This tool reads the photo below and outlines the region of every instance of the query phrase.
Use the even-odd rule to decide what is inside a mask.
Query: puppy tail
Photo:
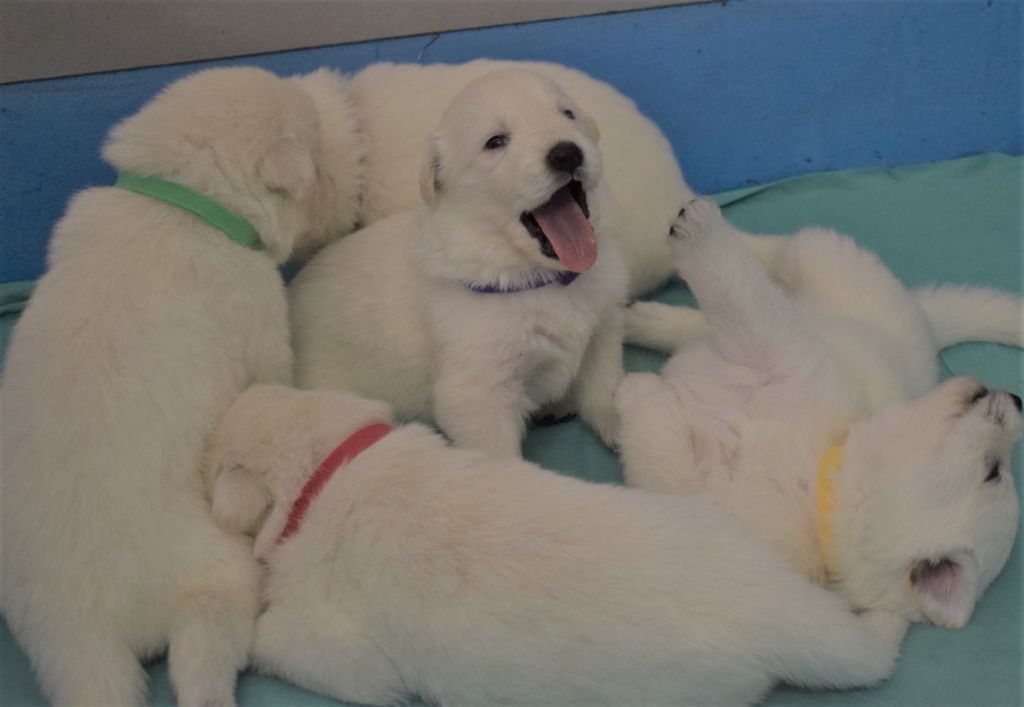
[[[913,292],[924,311],[931,325],[935,341],[939,349],[969,341],[984,341],[1024,348],[1024,299],[1016,295],[993,289],[958,285],[927,286]]]
[[[685,341],[706,331],[706,324],[703,317],[697,309],[684,306],[674,306],[657,302],[637,301],[626,309],[624,343],[668,353],[673,353],[683,345]]]

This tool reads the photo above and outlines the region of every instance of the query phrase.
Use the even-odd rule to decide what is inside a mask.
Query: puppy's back
[[[431,410],[430,381],[432,363],[426,316],[418,294],[420,276],[411,259],[408,242],[414,228],[414,213],[406,212],[373,224],[318,252],[289,286],[292,339],[296,362],[295,381],[299,387],[352,391],[370,398],[390,401],[399,413],[429,417]]]

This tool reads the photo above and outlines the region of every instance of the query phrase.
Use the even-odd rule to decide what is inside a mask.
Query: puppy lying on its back
[[[614,443],[617,425],[611,393],[621,376],[621,304],[625,297],[626,271],[615,240],[606,232],[613,215],[602,173],[597,131],[590,117],[552,82],[531,73],[509,70],[486,75],[468,85],[452,103],[432,139],[421,182],[425,203],[419,211],[382,220],[318,253],[290,286],[297,383],[303,387],[348,390],[392,403],[401,416],[433,417],[457,445],[517,456],[527,417],[544,406],[576,407],[608,444]]]
[[[278,386],[254,386],[237,399],[212,438],[205,473],[215,517],[232,529],[256,532],[255,554],[267,560],[266,612],[259,618],[253,656],[257,668],[337,699],[366,704],[392,704],[412,695],[443,704],[735,704],[759,700],[776,680],[839,688],[874,684],[893,669],[906,622],[888,611],[853,615],[839,597],[807,581],[774,550],[725,513],[702,500],[592,484],[551,473],[527,463],[449,447],[441,437],[418,424],[391,430],[388,406],[341,393],[301,392]]]
[[[122,173],[122,188],[91,188],[76,195],[54,233],[47,270],[12,336],[3,385],[2,450],[2,588],[4,614],[15,637],[31,659],[47,698],[57,704],[124,705],[144,701],[145,675],[139,662],[169,647],[170,675],[181,704],[230,704],[236,670],[245,663],[257,607],[257,568],[243,543],[214,525],[200,484],[199,465],[204,440],[220,413],[253,381],[288,382],[291,372],[285,294],[277,266],[296,248],[315,246],[352,216],[335,199],[335,179],[322,157],[321,125],[315,104],[297,85],[255,68],[208,70],[180,80],[110,132],[103,158]]]
[[[876,256],[858,248],[852,240],[823,229],[806,229],[791,237],[751,236],[730,226],[713,203],[704,199],[688,204],[674,228],[678,269],[700,302],[701,312],[650,303],[633,305],[632,330],[654,343],[687,342],[657,375],[627,375],[616,394],[624,425],[621,441],[627,484],[662,490],[701,490],[750,523],[815,581],[831,581],[856,609],[882,608],[954,628],[965,625],[980,594],[1004,566],[1017,530],[1019,504],[1010,470],[1010,452],[1021,431],[1021,398],[1004,392],[992,391],[967,378],[955,378],[935,387],[937,348],[978,336],[1021,346],[1024,304],[1016,297],[990,290],[942,286],[909,293]]]

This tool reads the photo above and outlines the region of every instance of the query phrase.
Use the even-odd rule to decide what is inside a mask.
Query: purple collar
[[[580,273],[565,271],[560,271],[555,274],[555,279],[550,279],[542,275],[536,277],[532,280],[520,285],[505,287],[494,284],[487,284],[481,285],[470,283],[463,283],[464,287],[474,292],[487,294],[498,293],[502,294],[509,293],[515,293],[544,287],[551,284],[557,283],[563,286],[568,286],[578,277]]]

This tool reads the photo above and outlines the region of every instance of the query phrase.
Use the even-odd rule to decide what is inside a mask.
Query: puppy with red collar
[[[452,447],[425,426],[413,424],[391,430],[390,406],[343,393],[302,391],[263,384],[247,390],[228,411],[210,442],[204,472],[216,520],[234,530],[256,534],[254,553],[266,561],[265,612],[258,622],[253,658],[258,669],[343,701],[378,704],[393,703],[414,695],[439,704],[736,704],[757,701],[777,681],[841,688],[869,685],[884,679],[894,666],[907,622],[888,612],[851,613],[842,598],[809,582],[776,550],[726,513],[700,498],[593,484],[552,473],[525,462]]]

